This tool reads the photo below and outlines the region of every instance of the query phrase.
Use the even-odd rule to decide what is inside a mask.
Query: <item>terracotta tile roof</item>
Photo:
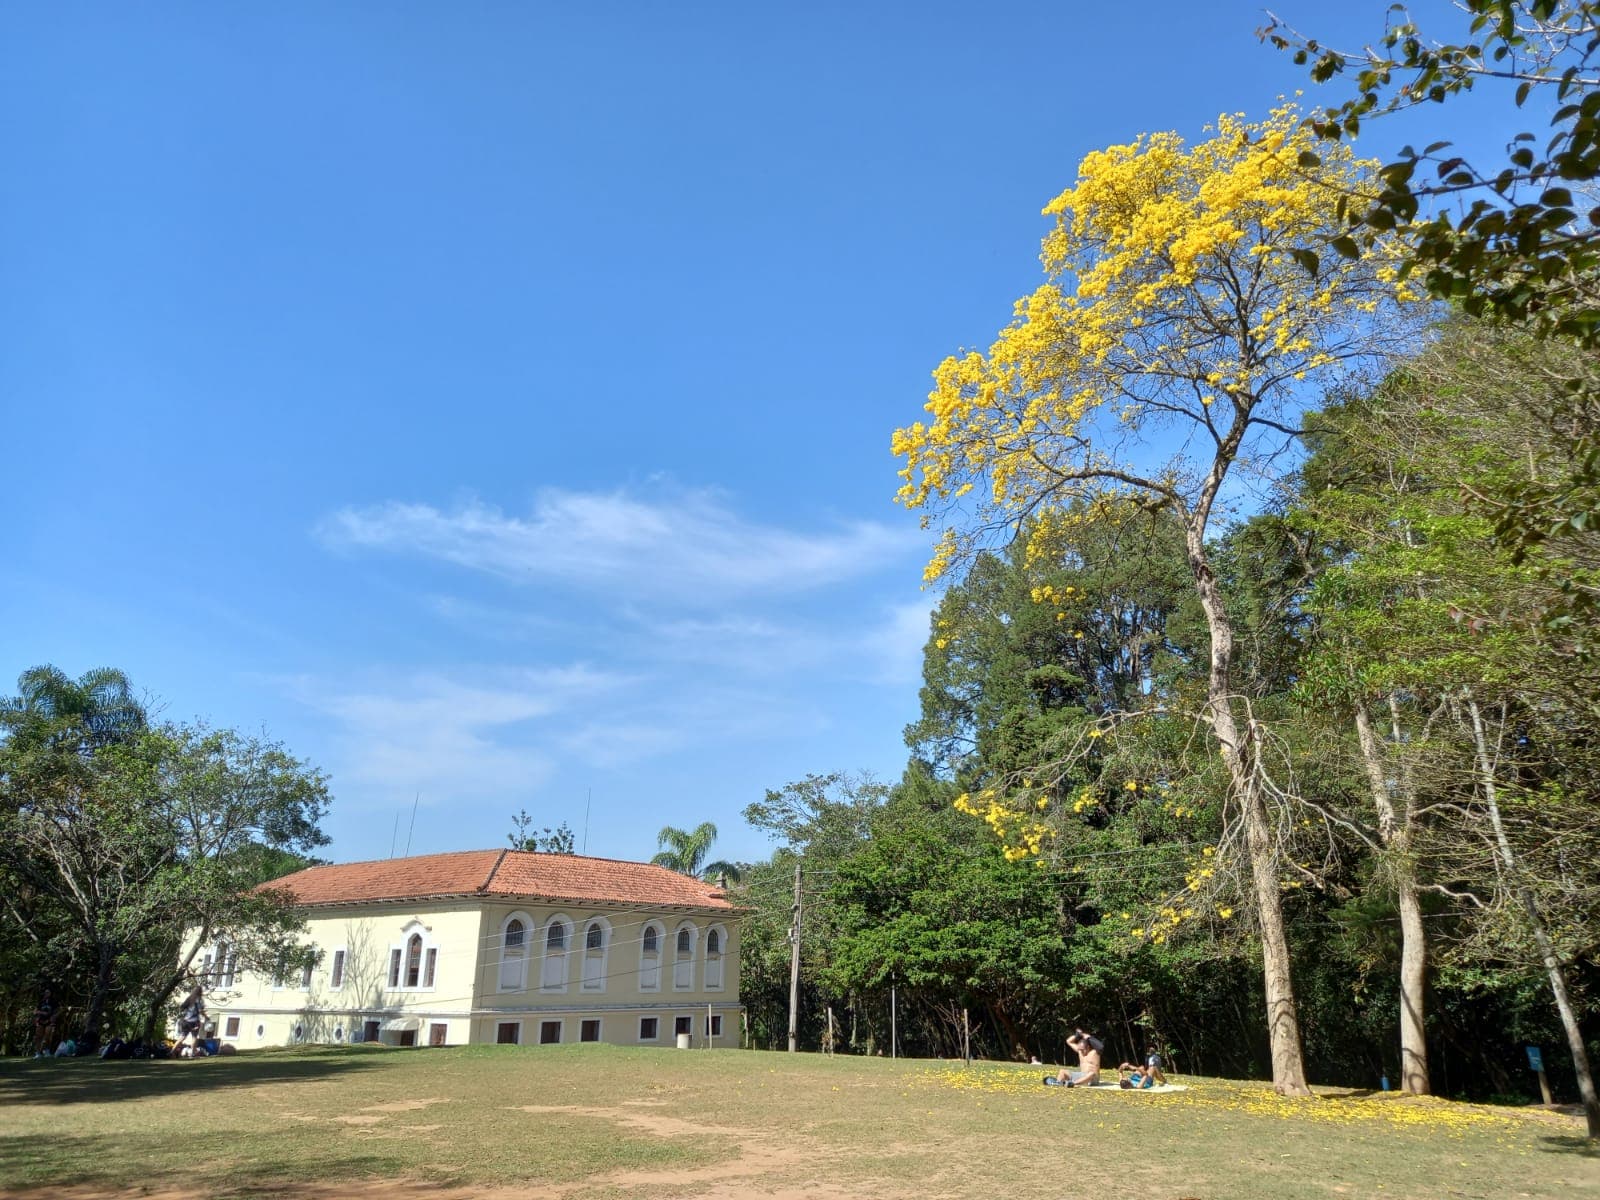
[[[725,894],[717,887],[655,865],[589,857],[506,850],[485,850],[447,853],[306,868],[264,886],[289,891],[299,904],[307,906],[418,899],[452,896],[521,897],[561,901],[733,910]]]

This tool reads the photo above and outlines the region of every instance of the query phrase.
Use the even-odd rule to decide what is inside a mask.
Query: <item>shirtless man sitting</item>
[[[1044,1082],[1051,1086],[1091,1086],[1099,1081],[1103,1044],[1091,1034],[1077,1029],[1073,1036],[1068,1039],[1068,1044],[1078,1055],[1078,1068],[1075,1072],[1063,1067],[1054,1077],[1046,1076]]]

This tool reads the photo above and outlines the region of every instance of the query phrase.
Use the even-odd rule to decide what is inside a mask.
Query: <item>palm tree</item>
[[[18,696],[0,699],[0,734],[23,746],[38,746],[49,743],[65,749],[65,743],[76,741],[81,752],[90,752],[102,746],[122,740],[147,728],[146,709],[134,698],[128,677],[121,671],[107,667],[90,670],[75,681],[57,667],[46,665],[27,669],[18,678]]]
[[[662,849],[651,859],[652,863],[680,873],[709,880],[724,876],[736,882],[741,875],[736,865],[722,860],[706,862],[706,858],[717,835],[717,829],[712,822],[704,822],[690,832],[666,825],[658,834],[658,846]]]

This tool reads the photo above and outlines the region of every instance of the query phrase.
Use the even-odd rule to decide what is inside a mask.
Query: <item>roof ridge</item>
[[[510,848],[502,848],[487,876],[477,890],[481,894],[487,892],[506,857],[510,852]]]
[[[477,848],[472,849],[449,851],[439,851],[415,855],[394,856],[378,859],[355,860],[346,862],[329,862],[314,864],[301,868],[302,871],[334,867],[349,867],[370,865],[391,862],[403,862],[424,859],[490,854],[495,853],[494,848]]]
[[[696,876],[684,874],[652,862],[601,856],[591,856],[583,854],[543,851],[513,850],[512,853],[536,855],[546,858],[577,859],[587,861],[614,863],[634,867],[647,867],[698,881]]]

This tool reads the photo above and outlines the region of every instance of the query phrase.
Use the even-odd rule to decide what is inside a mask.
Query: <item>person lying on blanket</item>
[[[1152,1047],[1147,1050],[1147,1058],[1141,1066],[1125,1062],[1118,1065],[1119,1078],[1124,1071],[1133,1073],[1127,1078],[1119,1080],[1123,1088],[1147,1089],[1166,1082],[1159,1053]]]
[[[1079,1061],[1077,1070],[1073,1072],[1064,1067],[1054,1077],[1046,1075],[1043,1082],[1049,1086],[1091,1086],[1099,1081],[1103,1043],[1085,1030],[1077,1030],[1067,1043],[1077,1053]]]

